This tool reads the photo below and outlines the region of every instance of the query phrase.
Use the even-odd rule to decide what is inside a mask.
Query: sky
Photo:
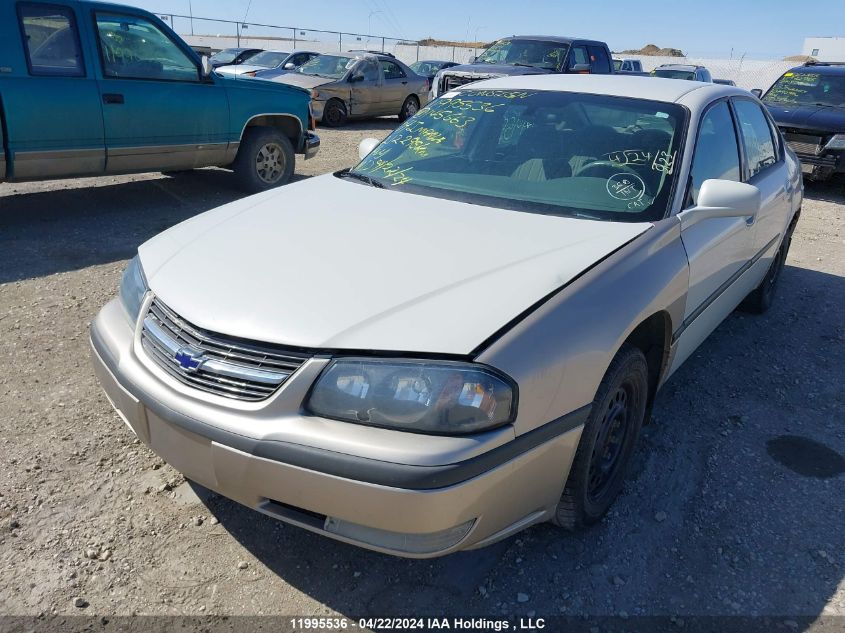
[[[649,44],[682,49],[689,56],[714,57],[744,56],[749,59],[776,59],[801,53],[804,36],[845,36],[845,0],[697,0],[630,0],[626,2],[598,0],[573,2],[564,0],[418,0],[313,0],[294,2],[283,0],[114,0],[160,13],[190,15],[296,27],[302,29],[320,29],[387,36],[415,40],[430,36],[438,39],[490,41],[507,35],[561,35],[586,37],[606,41],[614,52]],[[194,21],[195,34],[213,34],[216,24]],[[183,32],[183,22],[176,20],[176,31]]]

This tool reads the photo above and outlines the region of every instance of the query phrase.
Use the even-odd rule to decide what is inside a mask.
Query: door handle
[[[409,82],[407,81],[402,81],[402,84],[405,85]]]
[[[103,93],[102,97],[104,104],[124,104],[125,102],[123,94],[113,93]]]

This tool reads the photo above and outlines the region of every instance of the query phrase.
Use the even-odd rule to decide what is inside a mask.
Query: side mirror
[[[682,230],[690,227],[702,221],[714,218],[739,217],[748,217],[749,224],[753,222],[761,206],[761,192],[756,186],[734,181],[717,179],[707,179],[702,185],[698,195],[697,205],[680,213],[679,217]]]
[[[360,82],[364,80],[364,75],[360,74],[353,74],[355,75],[351,75],[349,79],[349,83],[356,83]]]
[[[295,64],[291,62],[288,62],[282,67],[286,70],[292,70],[296,68]]]
[[[583,74],[587,74],[591,73],[591,65],[586,63],[582,63],[578,64],[575,64],[570,68],[570,72],[573,73]]]
[[[762,96],[762,90],[758,88],[756,88],[751,90],[751,93],[758,98],[761,98]]]
[[[201,57],[201,71],[203,77],[209,77],[213,71],[213,67],[208,56],[203,54]]]
[[[379,139],[371,138],[366,138],[360,142],[358,149],[359,159],[363,160],[366,156],[370,154],[380,143]]]

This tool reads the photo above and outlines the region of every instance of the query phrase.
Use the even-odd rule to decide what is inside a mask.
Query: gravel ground
[[[655,420],[644,432],[629,483],[610,516],[590,530],[571,536],[541,525],[489,548],[432,561],[402,560],[354,548],[275,521],[192,485],[138,442],[115,415],[97,385],[88,358],[88,323],[116,290],[121,270],[140,242],[182,220],[238,197],[226,172],[208,169],[172,178],[154,174],[0,186],[0,615],[62,614],[342,614],[351,616],[396,614],[575,615],[788,615],[784,630],[804,628],[799,616],[845,615],[845,480],[841,473],[845,442],[845,328],[845,246],[843,185],[810,186],[775,306],[765,317],[736,314],[728,319],[670,381],[656,403]],[[321,130],[324,145],[318,157],[296,166],[299,179],[355,163],[360,138],[386,135],[395,122],[377,119],[339,131]]]

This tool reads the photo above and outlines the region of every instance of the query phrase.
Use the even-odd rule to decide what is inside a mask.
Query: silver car
[[[407,66],[390,54],[362,52],[352,52],[343,54],[319,55],[303,65],[295,72],[272,78],[272,81],[312,89],[312,107],[315,120],[331,127],[343,126],[349,119],[396,114],[402,122],[414,115],[428,100],[430,81],[418,75]]]
[[[184,475],[257,511],[343,541],[402,556],[429,557],[485,546],[544,520],[570,530],[600,521],[621,489],[640,430],[662,385],[740,303],[759,313],[771,305],[800,209],[803,193],[800,165],[759,100],[737,87],[634,76],[544,74],[473,83],[446,93],[384,139],[362,141],[359,165],[227,204],[169,229],[143,245],[125,273],[118,297],[104,307],[90,328],[96,371],[113,405],[138,437]]]

